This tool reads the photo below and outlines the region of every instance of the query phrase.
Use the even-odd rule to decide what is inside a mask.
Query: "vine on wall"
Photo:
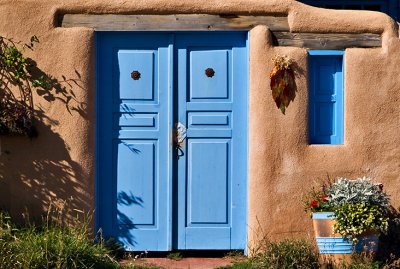
[[[0,135],[25,135],[31,138],[37,136],[37,131],[34,125],[34,112],[32,88],[41,88],[45,90],[50,87],[48,79],[44,75],[37,76],[32,70],[33,62],[22,54],[27,49],[33,50],[34,44],[40,42],[36,36],[32,36],[29,42],[22,45],[18,42],[15,42],[11,39],[0,36]]]

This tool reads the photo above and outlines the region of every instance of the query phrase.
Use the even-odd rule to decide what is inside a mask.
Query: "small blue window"
[[[334,145],[343,144],[344,128],[344,123],[343,90],[344,86],[343,73],[343,60],[344,52],[333,50],[311,50],[309,53],[309,84],[310,88],[309,95],[309,140],[310,144],[330,144]]]

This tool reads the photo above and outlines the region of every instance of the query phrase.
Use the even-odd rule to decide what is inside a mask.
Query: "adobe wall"
[[[0,0],[0,35],[24,41],[34,34],[42,40],[29,55],[36,60],[39,68],[59,81],[62,90],[53,90],[49,93],[36,93],[34,98],[39,117],[38,126],[40,136],[33,140],[15,137],[1,137],[0,174],[0,207],[10,210],[15,217],[26,211],[34,218],[46,210],[49,200],[56,201],[68,200],[69,207],[89,212],[94,209],[95,143],[95,82],[94,31],[86,28],[55,28],[55,13],[112,13],[135,14],[224,13],[235,14],[288,14],[289,24],[292,31],[316,32],[360,32],[383,33],[383,47],[373,49],[347,49],[345,55],[345,143],[341,146],[323,146],[307,145],[307,107],[308,99],[307,76],[307,49],[288,47],[273,47],[267,26],[258,26],[250,31],[249,145],[248,232],[250,244],[254,244],[262,233],[266,233],[273,239],[296,236],[308,237],[312,230],[310,218],[304,213],[301,200],[304,193],[317,178],[342,176],[353,177],[366,175],[371,176],[383,182],[396,207],[400,206],[400,79],[398,72],[400,63],[400,43],[397,26],[387,15],[364,11],[341,11],[317,9],[292,1],[273,0],[189,1],[166,0],[111,1],[105,0],[71,1],[49,0],[12,1]],[[269,85],[269,74],[272,68],[271,58],[278,54],[287,55],[297,62],[296,75],[297,91],[295,101],[289,105],[285,116],[278,110],[273,102]]]

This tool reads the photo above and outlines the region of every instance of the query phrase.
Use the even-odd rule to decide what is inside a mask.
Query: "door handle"
[[[179,160],[179,157],[184,155],[183,146],[184,148],[184,142],[186,138],[186,134],[187,130],[185,126],[185,125],[180,122],[177,122],[175,125],[175,135],[174,139],[177,157]]]

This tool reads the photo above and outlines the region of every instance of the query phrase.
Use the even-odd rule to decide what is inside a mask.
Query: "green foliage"
[[[388,195],[382,191],[383,185],[370,183],[370,178],[363,177],[355,180],[349,180],[345,178],[339,178],[336,182],[332,184],[329,190],[329,195],[327,199],[334,208],[334,212],[336,217],[336,222],[334,230],[350,240],[354,243],[357,243],[358,239],[357,237],[369,230],[379,233],[386,233],[388,229],[388,221],[389,223],[388,213],[390,212],[389,199]]]
[[[345,261],[335,266],[331,266],[335,269],[379,269],[380,265],[380,262],[374,260],[372,256],[367,254],[362,253],[360,254],[353,254],[352,253],[350,262],[345,262]]]
[[[225,253],[224,257],[230,259],[232,259],[236,261],[240,260],[244,258],[245,258],[243,251],[237,250],[233,250],[231,251],[230,251],[226,253]]]
[[[329,212],[334,210],[328,200],[328,196],[326,192],[326,188],[325,185],[322,185],[321,189],[317,189],[313,186],[310,192],[310,193],[306,195],[303,201],[304,205],[304,209],[307,213],[307,211],[316,212]]]
[[[219,269],[316,269],[321,267],[318,260],[319,256],[314,250],[310,243],[305,240],[292,239],[288,239],[278,242],[272,242],[266,239],[264,239],[261,246],[256,249],[262,250],[251,258],[235,262],[231,265],[218,268]]]
[[[386,210],[389,208],[389,198],[387,194],[382,191],[383,185],[377,185],[370,182],[370,178],[364,177],[353,180],[351,180],[344,178],[338,178],[336,182],[329,188],[328,197],[327,199],[333,207],[341,206],[349,203],[354,204],[358,204],[375,205],[380,207],[381,209]]]
[[[235,262],[231,265],[215,268],[218,269],[251,269],[255,268],[255,265],[253,264],[251,259],[247,259],[249,260]]]
[[[400,259],[394,257],[384,265],[382,261],[375,260],[373,255],[369,253],[353,254],[352,253],[350,261],[344,261],[339,263],[335,263],[329,260],[319,259],[318,255],[307,241],[301,240],[293,240],[289,239],[274,243],[265,239],[259,248],[264,250],[254,256],[254,257],[239,261],[231,265],[217,268],[218,269],[288,269],[311,268],[338,269],[376,269],[380,268],[385,269],[391,269],[400,268]]]
[[[2,56],[1,59],[3,62],[5,67],[15,74],[14,78],[17,80],[22,79],[26,79],[27,77],[26,70],[27,62],[25,56],[24,58],[22,52],[12,45],[12,46],[8,47],[6,46],[3,50]]]
[[[254,268],[279,269],[292,269],[319,268],[318,257],[311,245],[307,241],[303,240],[286,239],[279,242],[266,242],[264,248],[263,246],[264,251],[255,257],[252,263]]]
[[[179,252],[170,252],[169,254],[168,252],[167,259],[169,259],[177,261],[182,260],[183,257],[181,253]]]
[[[23,263],[26,268],[59,268],[111,268],[116,267],[109,256],[108,250],[101,245],[95,244],[89,240],[84,230],[73,228],[75,229],[55,227],[51,227],[47,229],[36,229],[32,228],[21,231],[18,235],[19,242],[12,242],[17,252],[23,254],[18,257],[18,261]]]
[[[11,246],[10,246],[9,242],[13,240],[13,234],[15,230],[11,222],[11,218],[6,214],[2,212],[0,212],[0,268],[14,268],[14,265],[15,255]]]
[[[310,193],[306,198],[304,202],[306,211],[317,212],[328,212],[333,211],[336,218],[336,222],[334,230],[350,240],[354,243],[357,243],[358,239],[357,237],[369,230],[379,233],[386,233],[388,229],[389,217],[391,210],[389,203],[389,197],[383,190],[383,184],[373,184],[370,178],[364,177],[351,180],[344,178],[338,178],[335,182],[331,183],[329,179],[327,185],[323,185],[321,190],[317,190],[313,187]]]
[[[382,211],[379,206],[374,205],[358,204],[353,204],[349,203],[336,208],[335,209],[336,222],[334,226],[334,231],[339,233],[343,236],[346,237],[354,243],[357,243],[358,241],[357,237],[362,234],[369,230],[376,232],[386,233],[388,228],[388,223],[389,219]]]
[[[82,223],[77,222],[72,226],[64,226],[51,222],[45,221],[41,227],[36,227],[32,225],[18,229],[11,223],[11,219],[6,215],[2,213],[0,215],[0,227],[1,231],[0,244],[0,268],[22,268],[20,269],[37,268],[80,268],[84,269],[88,268],[111,269],[120,267],[117,262],[113,260],[109,251],[103,241],[97,244],[90,240],[91,236],[88,229],[87,220]]]
[[[38,43],[39,39],[35,36],[32,36],[29,43],[22,46],[21,50],[12,39],[8,39],[0,36],[0,134],[21,134],[33,137],[37,135],[36,130],[33,125],[34,111],[33,106],[32,87],[36,88],[40,88],[44,90],[49,89],[50,85],[49,79],[42,75],[37,77],[31,70],[31,61],[22,54],[25,48],[33,49],[34,43]]]
[[[11,39],[6,38],[0,36],[0,68],[5,71],[9,75],[8,78],[11,79],[18,84],[23,85],[23,84],[35,81],[34,87],[40,87],[45,88],[46,80],[45,76],[37,77],[31,72],[30,63],[27,58],[23,56],[23,51],[26,47],[33,51],[34,43],[39,43],[39,40],[37,36],[32,36],[29,44],[24,44],[21,49],[18,48],[16,43]]]

